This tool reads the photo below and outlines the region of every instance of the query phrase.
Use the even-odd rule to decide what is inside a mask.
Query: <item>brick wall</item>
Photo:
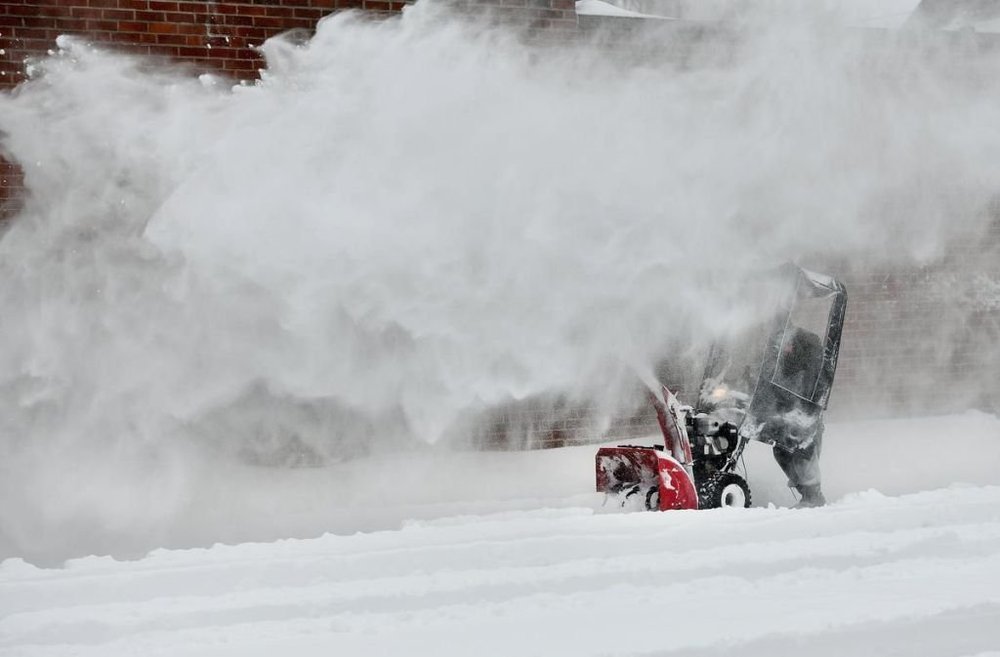
[[[1000,364],[994,352],[985,359],[976,336],[993,336],[1000,345],[1000,307],[971,308],[967,302],[948,297],[946,280],[971,276],[980,270],[995,273],[1000,257],[1000,203],[991,233],[980,243],[963,245],[949,260],[933,268],[854,272],[846,265],[834,265],[828,270],[845,277],[851,296],[840,367],[831,405],[832,412],[847,415],[860,408],[864,413],[933,412],[933,395],[955,391],[956,404],[971,399],[959,384],[981,385],[981,406],[993,405],[1000,394]],[[10,0],[0,3],[0,90],[13,87],[25,78],[24,58],[54,49],[58,34],[75,34],[121,49],[189,63],[197,69],[218,71],[235,79],[254,79],[263,62],[253,47],[274,35],[294,28],[311,32],[319,18],[331,12],[351,8],[367,10],[372,17],[388,16],[406,6],[401,0],[248,0],[244,1],[104,0]],[[607,429],[607,419],[594,410],[557,399],[536,399],[489,412],[477,425],[473,442],[482,445],[524,446],[530,433],[538,445],[555,445],[590,439]],[[577,33],[578,24],[573,0],[442,0],[459,10],[479,15],[485,12],[501,21],[525,25],[536,33],[552,36]],[[0,159],[0,220],[11,214],[23,192],[18,168]],[[655,429],[654,417],[641,403],[630,416],[615,419],[614,435],[634,435]],[[935,321],[948,305],[968,318],[970,329],[956,333],[953,324]],[[638,23],[629,23],[612,47],[620,49]],[[934,379],[926,377],[928,361],[938,365]],[[914,353],[913,338],[929,336]],[[677,33],[660,40],[678,41]],[[579,23],[585,32],[595,26]]]
[[[0,222],[6,221],[17,211],[23,188],[21,172],[17,166],[0,158]]]
[[[321,16],[340,9],[360,8],[378,12],[399,11],[405,2],[390,0],[283,0],[231,2],[154,0],[6,0],[0,7],[0,51],[0,85],[10,86],[24,79],[24,59],[55,47],[55,37],[61,34],[76,34],[133,52],[161,56],[228,73],[237,78],[253,78],[263,62],[253,48],[274,34],[293,29],[312,30]]]
[[[55,37],[64,34],[79,35],[91,40],[130,52],[161,57],[194,65],[197,69],[218,71],[237,79],[253,79],[264,62],[254,48],[270,36],[292,29],[312,30],[319,19],[326,14],[344,8],[365,8],[375,13],[397,11],[403,6],[403,2],[388,0],[294,0],[230,2],[153,0],[7,0],[0,5],[0,90],[12,88],[26,78],[25,60],[55,48]],[[24,190],[16,167],[0,159],[0,220],[12,215]]]
[[[294,29],[313,30],[317,21],[326,14],[343,9],[362,9],[375,16],[399,12],[410,0],[247,0],[243,1],[167,0],[5,0],[0,7],[0,88],[8,88],[24,79],[24,59],[55,48],[55,38],[61,34],[76,34],[134,52],[161,56],[228,73],[237,78],[253,79],[263,62],[253,48],[275,34]],[[542,28],[573,28],[577,25],[574,0],[443,0],[458,8],[481,13],[485,10],[500,18]]]
[[[271,36],[291,30],[312,31],[320,18],[332,12],[347,9],[362,9],[375,18],[400,11],[410,0],[246,0],[242,1],[168,0],[6,0],[0,4],[0,90],[10,89],[25,79],[25,58],[44,54],[55,47],[55,38],[62,34],[81,35],[96,42],[129,51],[189,63],[198,69],[218,71],[237,79],[254,79],[264,62],[254,48]],[[443,0],[470,12],[491,11],[501,20],[524,23],[536,29],[574,29],[576,24],[574,0]],[[12,214],[23,191],[20,176],[12,165],[0,159],[0,221]]]

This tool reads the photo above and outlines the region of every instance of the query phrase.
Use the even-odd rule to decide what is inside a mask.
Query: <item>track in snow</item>
[[[580,508],[525,511],[412,523],[397,531],[184,551],[159,551],[136,563],[94,558],[71,561],[64,570],[40,570],[16,560],[6,561],[1,572],[0,653],[7,655],[273,655],[281,651],[299,655],[672,655],[888,655],[978,655],[1000,647],[1000,487],[960,487],[893,498],[866,492],[819,510],[758,509],[656,514],[602,514]]]

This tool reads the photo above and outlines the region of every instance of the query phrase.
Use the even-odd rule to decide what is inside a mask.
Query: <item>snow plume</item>
[[[434,5],[417,5],[397,19],[374,23],[349,12],[325,19],[306,44],[275,38],[263,46],[269,65],[260,84],[239,86],[60,39],[60,52],[34,64],[34,79],[0,98],[3,151],[23,166],[31,198],[0,242],[0,431],[0,537],[12,552],[77,542],[96,551],[116,549],[116,536],[141,537],[140,545],[167,539],[194,486],[240,454],[271,463],[309,463],[447,438],[470,412],[559,390],[572,402],[597,401],[608,415],[624,403],[633,380],[687,334],[746,319],[723,294],[750,272],[799,256],[930,261],[955,240],[976,236],[986,224],[976,218],[1000,179],[1000,104],[991,81],[1000,73],[994,59],[930,64],[909,50],[829,28],[826,14],[753,24],[740,38],[694,44],[706,65],[680,68],[675,61],[634,61],[592,44],[525,46],[513,31],[451,19]]]

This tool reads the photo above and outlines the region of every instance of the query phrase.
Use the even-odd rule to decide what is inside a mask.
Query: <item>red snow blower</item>
[[[644,446],[626,445],[600,448],[596,455],[596,487],[623,507],[651,510],[696,509],[751,506],[751,495],[741,457],[749,439],[774,443],[775,432],[763,430],[770,423],[775,424],[777,400],[794,400],[795,411],[784,415],[819,420],[828,400],[836,369],[847,299],[846,288],[835,279],[788,264],[767,282],[768,295],[753,298],[754,310],[770,306],[767,319],[716,344],[710,350],[696,406],[683,406],[665,386],[651,395],[664,445]],[[805,336],[813,338],[816,348],[805,354],[792,349]]]

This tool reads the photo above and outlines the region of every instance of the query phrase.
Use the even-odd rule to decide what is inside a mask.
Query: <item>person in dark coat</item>
[[[762,414],[764,421],[761,437],[764,441],[773,444],[774,457],[788,479],[789,485],[801,494],[800,507],[823,506],[826,502],[821,487],[821,476],[819,464],[824,429],[821,406],[808,401],[813,395],[823,360],[823,346],[818,335],[800,328],[794,327],[786,333],[772,386],[769,412]]]

